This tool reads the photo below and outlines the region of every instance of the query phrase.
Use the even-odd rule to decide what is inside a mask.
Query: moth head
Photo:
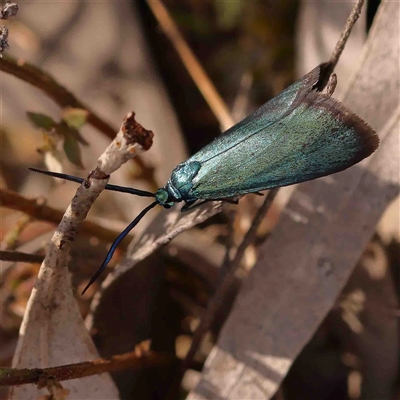
[[[155,195],[156,201],[157,203],[165,208],[171,208],[175,203],[175,201],[171,200],[170,194],[169,193],[166,189],[162,188],[158,189]]]

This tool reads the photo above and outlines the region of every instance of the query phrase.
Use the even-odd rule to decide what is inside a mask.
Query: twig
[[[114,356],[109,359],[99,359],[91,361],[48,368],[40,369],[24,369],[0,368],[0,386],[12,386],[26,384],[35,384],[52,377],[60,381],[75,379],[103,373],[129,369],[141,370],[147,368],[164,366],[176,360],[171,354],[161,353],[151,351],[145,354],[138,355],[135,351],[127,353]]]
[[[36,199],[28,199],[13,191],[6,189],[0,189],[0,206],[15,210],[20,211],[34,218],[50,222],[56,224],[60,222],[64,214],[63,211],[45,205]],[[120,232],[109,229],[90,221],[86,220],[82,223],[80,230],[85,233],[97,237],[102,240],[109,242],[113,242]],[[122,247],[127,245],[128,241],[122,242]]]
[[[150,8],[165,34],[170,40],[181,59],[187,70],[216,116],[223,130],[230,128],[235,123],[225,103],[219,94],[198,60],[186,42],[173,20],[169,15],[168,11],[160,0],[146,0]]]
[[[0,260],[5,261],[19,262],[34,263],[40,263],[44,260],[44,256],[27,253],[15,251],[0,251]]]
[[[337,64],[342,53],[345,47],[347,41],[350,35],[352,29],[361,14],[362,8],[365,0],[358,0],[354,6],[350,15],[347,20],[345,27],[333,51],[329,62],[332,66],[333,70]]]
[[[219,311],[234,281],[236,273],[240,265],[241,260],[248,245],[254,240],[257,230],[269,209],[279,189],[272,189],[269,192],[262,205],[257,212],[252,224],[239,247],[231,264],[230,270],[223,278],[215,294],[209,301],[205,318],[201,320],[200,324],[195,332],[190,349],[181,365],[180,378],[182,378],[185,372],[190,366],[204,335],[209,329],[213,323],[215,318]]]
[[[61,107],[68,107],[81,108],[88,111],[87,122],[97,129],[110,139],[114,139],[116,130],[101,118],[92,110],[76,98],[77,97],[57,82],[52,76],[38,68],[22,60],[17,60],[9,56],[4,56],[0,61],[0,70],[15,76],[43,91]],[[136,157],[134,161],[140,169],[143,177],[151,183],[155,188],[157,185],[153,173],[153,169],[145,165],[140,158]]]
[[[335,68],[344,49],[352,29],[359,17],[365,0],[357,0],[346,22],[346,24],[336,45],[332,53],[329,61],[321,65],[321,75],[320,80],[318,83],[318,90],[321,91],[325,88],[328,83],[329,79]]]

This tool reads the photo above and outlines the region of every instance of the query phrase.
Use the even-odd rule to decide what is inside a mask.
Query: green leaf
[[[64,110],[62,118],[67,124],[68,126],[72,128],[79,129],[86,123],[88,114],[88,111],[83,109],[75,108],[68,108]]]
[[[57,127],[57,132],[59,133],[65,137],[69,136],[73,136],[78,142],[84,145],[89,145],[89,143],[85,140],[77,129],[69,126],[65,121],[62,121]]]
[[[77,129],[71,127],[70,126],[69,131],[74,138],[80,143],[84,145],[88,146],[89,144],[83,137]]]
[[[27,112],[27,116],[36,127],[41,128],[48,131],[55,127],[57,125],[55,121],[50,117],[41,113]]]
[[[84,168],[82,161],[80,148],[78,142],[75,137],[71,134],[67,134],[63,136],[65,137],[63,147],[66,155],[69,161],[80,168]]]

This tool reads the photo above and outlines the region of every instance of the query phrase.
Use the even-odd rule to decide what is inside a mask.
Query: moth
[[[144,209],[117,238],[111,247],[104,261],[83,292],[94,282],[109,262],[122,239],[132,230],[148,211],[157,205],[169,208],[180,202],[184,203],[181,211],[187,211],[196,206],[200,201],[227,200],[243,195],[311,180],[347,169],[373,153],[379,145],[379,139],[376,133],[368,124],[338,101],[331,97],[336,86],[336,74],[330,75],[326,93],[321,92],[326,64],[321,64],[243,120],[229,129],[188,159],[175,167],[167,183],[154,193],[126,187],[107,185],[105,189],[130,193],[135,195],[155,198],[154,202]],[[52,176],[81,183],[83,179],[69,175],[32,169]]]

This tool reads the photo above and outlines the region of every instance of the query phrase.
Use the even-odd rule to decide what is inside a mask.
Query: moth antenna
[[[127,193],[135,195],[142,197],[155,197],[154,193],[146,191],[133,188],[115,185],[107,184],[105,190]],[[62,173],[53,172],[34,168],[27,168],[30,170],[39,173],[57,178],[66,180],[81,184],[86,179],[79,177]]]
[[[104,270],[108,264],[112,257],[116,249],[120,243],[127,235],[140,221],[147,213],[149,211],[153,208],[159,203],[154,202],[148,206],[132,221],[116,239],[111,246],[109,250],[105,259],[100,267],[93,276],[80,295],[83,295],[87,290],[97,279]]]
[[[122,186],[110,184],[106,184],[105,190],[126,193],[139,196],[142,197],[155,197],[155,193],[150,192],[138,189]]]
[[[46,175],[54,177],[61,179],[63,179],[77,183],[81,183],[85,180],[82,178],[71,175],[60,173],[43,170],[38,169],[29,167],[28,169],[34,172],[40,173]]]

